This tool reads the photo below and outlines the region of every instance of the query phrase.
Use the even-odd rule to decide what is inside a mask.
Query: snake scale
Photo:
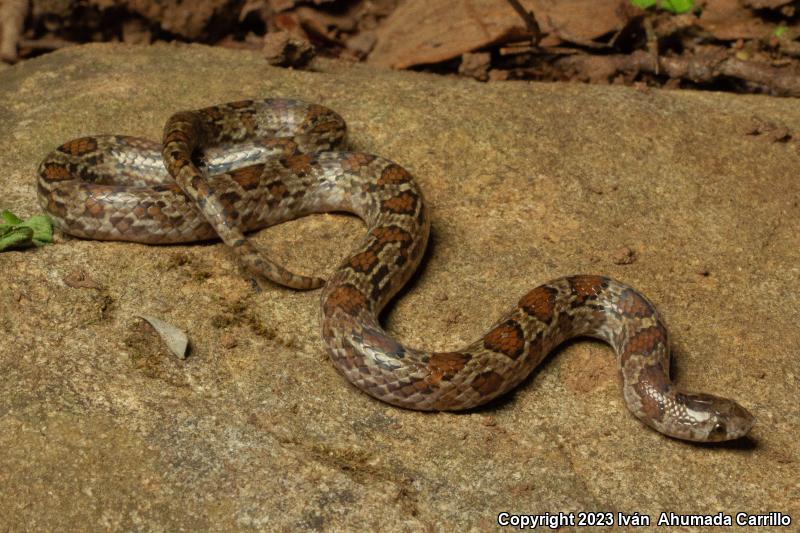
[[[558,278],[531,290],[480,339],[459,351],[431,353],[403,346],[383,330],[377,319],[380,311],[415,271],[426,247],[430,224],[422,193],[408,171],[387,159],[360,152],[334,151],[344,138],[346,125],[340,116],[326,107],[293,100],[269,99],[233,102],[175,114],[166,123],[162,143],[134,137],[107,135],[79,138],[63,144],[45,157],[39,167],[38,190],[40,201],[64,232],[83,238],[172,244],[219,237],[232,248],[248,272],[295,289],[323,288],[321,300],[321,329],[334,366],[354,385],[379,400],[402,407],[421,410],[462,410],[483,404],[519,385],[556,345],[576,336],[594,337],[609,343],[617,353],[624,399],[629,410],[645,424],[671,437],[702,442],[731,440],[745,435],[753,425],[753,416],[734,401],[710,395],[681,392],[670,380],[667,330],[651,302],[632,287],[597,274]],[[365,221],[368,233],[325,284],[322,279],[295,274],[262,256],[245,238],[244,233],[316,212],[349,211]]]

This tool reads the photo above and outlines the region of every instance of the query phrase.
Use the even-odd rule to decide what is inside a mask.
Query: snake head
[[[694,394],[692,395],[684,395],[684,404],[686,408],[684,415],[687,419],[688,424],[692,427],[690,440],[706,442],[720,442],[738,439],[746,435],[752,427],[755,420],[754,416],[736,402],[732,400],[707,394]]]

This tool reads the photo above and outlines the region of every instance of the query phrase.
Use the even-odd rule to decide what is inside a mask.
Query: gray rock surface
[[[475,531],[491,530],[500,511],[523,513],[597,511],[658,513],[783,512],[800,522],[800,474],[798,430],[800,227],[798,145],[746,134],[753,118],[782,123],[800,137],[800,109],[792,99],[577,85],[511,83],[487,84],[318,61],[315,73],[271,69],[255,54],[207,47],[87,45],[22,63],[0,73],[0,204],[22,216],[37,214],[34,171],[45,153],[65,140],[87,134],[110,132],[158,137],[169,113],[232,100],[273,96],[300,98],[332,107],[347,119],[351,146],[395,160],[413,172],[426,193],[433,220],[433,242],[419,276],[386,315],[387,327],[408,345],[451,350],[473,340],[530,288],[550,278],[579,272],[608,274],[637,286],[659,306],[671,331],[674,377],[682,387],[735,397],[759,418],[750,440],[726,446],[700,446],[671,440],[644,427],[624,410],[611,350],[598,342],[577,342],[561,348],[508,399],[465,415],[410,412],[378,403],[347,384],[328,362],[318,331],[318,292],[296,292],[267,285],[258,293],[221,243],[161,247],[60,238],[55,246],[0,254],[0,522],[6,531],[333,530],[432,531],[451,527]],[[364,229],[357,219],[343,215],[317,215],[262,231],[253,238],[272,257],[298,271],[328,276]],[[188,331],[192,346],[187,360],[173,358],[136,315],[154,315]]]

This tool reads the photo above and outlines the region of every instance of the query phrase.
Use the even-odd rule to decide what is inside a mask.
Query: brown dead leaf
[[[794,0],[744,0],[744,5],[751,8],[756,9],[776,9],[792,2]]]
[[[188,338],[185,332],[172,325],[158,318],[147,315],[138,315],[138,317],[149,323],[158,334],[172,354],[181,359],[185,359],[188,346]]]
[[[717,39],[723,40],[752,39],[765,38],[772,34],[776,26],[765,22],[750,11],[744,8],[739,0],[709,0],[697,22],[700,27],[711,34]]]
[[[437,63],[452,59],[487,46],[512,42],[532,37],[524,22],[506,0],[474,0],[466,1],[438,0],[409,0],[399,6],[378,31],[377,44],[367,60],[373,65],[401,69],[417,65]],[[625,22],[618,10],[619,0],[521,0],[523,7],[534,14],[543,32],[549,34],[540,44],[544,46],[556,45],[565,40],[575,39],[587,42],[621,27]]]
[[[340,42],[339,34],[343,32],[347,33],[355,31],[356,27],[356,21],[351,17],[347,15],[333,15],[326,13],[307,7],[300,7],[294,11],[304,29],[308,32],[318,37],[334,42]]]

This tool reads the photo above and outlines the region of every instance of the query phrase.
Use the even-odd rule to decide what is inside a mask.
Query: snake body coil
[[[291,100],[274,99],[230,103],[173,115],[167,122],[162,143],[124,136],[86,137],[69,141],[45,157],[39,168],[38,190],[41,203],[65,232],[82,238],[157,243],[173,243],[222,237],[251,272],[285,286],[301,289],[319,288],[325,281],[292,273],[260,255],[242,233],[317,212],[348,211],[365,220],[367,235],[327,282],[321,296],[321,331],[335,367],[354,385],[378,399],[402,407],[423,410],[461,410],[480,405],[512,389],[530,373],[555,346],[574,336],[591,336],[608,342],[617,353],[625,402],[629,410],[646,425],[673,437],[696,441],[724,441],[744,436],[754,423],[751,415],[734,401],[709,395],[683,393],[670,382],[667,332],[653,305],[634,289],[604,276],[582,275],[557,279],[531,290],[481,338],[460,351],[431,353],[404,347],[381,328],[377,315],[417,268],[429,236],[429,220],[422,195],[411,175],[399,165],[371,154],[333,150],[345,136],[344,120],[326,107]]]

